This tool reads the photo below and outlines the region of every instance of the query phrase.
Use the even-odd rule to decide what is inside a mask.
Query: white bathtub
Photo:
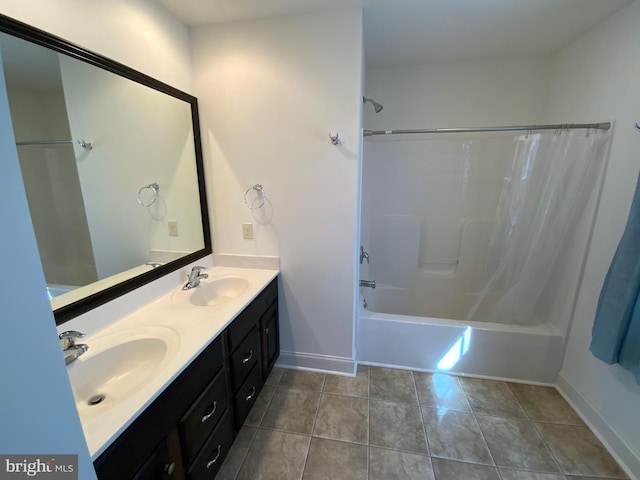
[[[554,383],[561,365],[564,340],[560,330],[550,325],[520,326],[483,322],[467,322],[456,320],[408,316],[373,312],[360,306],[356,342],[356,355],[358,363],[426,371],[446,371],[465,375],[543,383]]]

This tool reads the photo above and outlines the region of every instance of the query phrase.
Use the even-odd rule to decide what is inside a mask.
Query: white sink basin
[[[190,303],[195,306],[213,306],[221,304],[237,298],[247,290],[249,283],[247,279],[235,275],[230,277],[214,278],[201,281],[199,286],[195,287],[188,291],[179,291],[174,295],[187,297]]]
[[[89,346],[89,350],[68,366],[68,372],[77,406],[81,418],[91,418],[101,414],[106,410],[129,398],[150,381],[176,354],[179,343],[179,335],[168,327],[146,327],[142,330],[133,330],[81,340]]]

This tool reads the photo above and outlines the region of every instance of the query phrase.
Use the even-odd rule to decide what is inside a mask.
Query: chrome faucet
[[[205,268],[201,266],[194,266],[189,274],[187,282],[181,290],[186,290],[185,291],[198,286],[201,280],[208,278],[208,274],[201,274],[201,270]]]
[[[76,344],[75,341],[77,338],[81,338],[85,336],[83,333],[76,331],[66,331],[59,334],[60,345],[63,352],[66,365],[70,364],[87,351],[89,347],[85,344]]]
[[[368,253],[364,251],[364,247],[362,246],[360,246],[360,264],[363,264],[363,262],[366,258],[366,260],[369,265],[369,255]]]
[[[360,283],[360,287],[369,287],[373,289],[377,288],[376,287],[376,281],[374,280],[360,280],[359,285]]]

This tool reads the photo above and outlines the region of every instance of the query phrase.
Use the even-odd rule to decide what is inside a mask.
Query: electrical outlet
[[[170,236],[178,236],[178,224],[177,220],[169,220],[168,223],[168,231]]]
[[[253,224],[251,223],[243,223],[242,226],[243,235],[243,239],[247,240],[251,240],[254,238],[253,229]]]

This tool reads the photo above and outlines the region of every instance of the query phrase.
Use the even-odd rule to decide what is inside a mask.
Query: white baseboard
[[[356,364],[354,360],[350,358],[321,355],[298,352],[281,351],[279,358],[276,363],[276,366],[285,368],[316,371],[342,375],[355,376]]]
[[[557,379],[557,387],[560,393],[577,412],[594,433],[619,463],[631,480],[640,480],[637,473],[640,472],[640,455],[629,447],[624,441],[610,426],[606,421],[592,406],[588,401],[573,385],[564,375],[561,371]]]

